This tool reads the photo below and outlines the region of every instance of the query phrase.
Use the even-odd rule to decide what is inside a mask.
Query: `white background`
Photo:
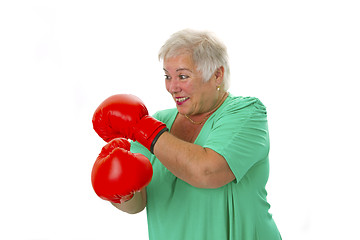
[[[104,143],[92,129],[91,119],[96,106],[107,97],[116,93],[132,93],[141,98],[147,105],[150,113],[175,106],[165,90],[161,63],[157,59],[157,52],[169,35],[183,28],[207,29],[215,32],[228,46],[232,76],[231,92],[236,95],[259,97],[267,107],[271,140],[271,172],[267,188],[271,211],[284,239],[360,239],[359,176],[359,105],[360,55],[360,8],[356,1],[306,1],[214,1],[210,0],[156,1],[81,1],[77,0],[47,1],[12,1],[0,2],[0,126],[1,148],[0,183],[0,239],[27,239],[34,240],[57,239],[147,239],[146,214],[128,215],[119,211],[95,195],[91,186],[90,176],[92,165]]]

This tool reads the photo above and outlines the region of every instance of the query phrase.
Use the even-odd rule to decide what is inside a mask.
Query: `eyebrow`
[[[183,70],[187,71],[192,72],[190,69],[184,68],[180,68],[176,69],[177,73],[179,71],[183,71]],[[169,72],[164,68],[162,69],[167,72]]]

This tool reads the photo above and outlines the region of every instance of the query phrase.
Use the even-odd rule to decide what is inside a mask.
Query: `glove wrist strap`
[[[153,154],[154,154],[153,149],[154,151],[154,147],[158,139],[164,132],[168,132],[169,131],[167,127],[166,127],[162,129],[161,129],[154,138],[151,144],[150,148],[150,152]]]

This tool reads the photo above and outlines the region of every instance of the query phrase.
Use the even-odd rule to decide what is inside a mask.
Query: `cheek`
[[[170,93],[171,92],[170,89],[170,85],[169,81],[166,81],[165,79],[165,86],[166,90]]]

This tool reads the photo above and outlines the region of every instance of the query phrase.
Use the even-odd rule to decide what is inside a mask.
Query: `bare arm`
[[[198,188],[217,188],[225,185],[235,179],[235,177],[225,159],[221,155],[210,149],[178,139],[170,133],[166,132],[160,136],[154,148],[154,153],[163,165],[176,176],[186,182]]]
[[[144,187],[140,192],[136,192],[133,197],[128,201],[120,204],[111,202],[113,206],[124,212],[131,214],[135,214],[140,212],[145,208],[146,204],[146,191]]]

